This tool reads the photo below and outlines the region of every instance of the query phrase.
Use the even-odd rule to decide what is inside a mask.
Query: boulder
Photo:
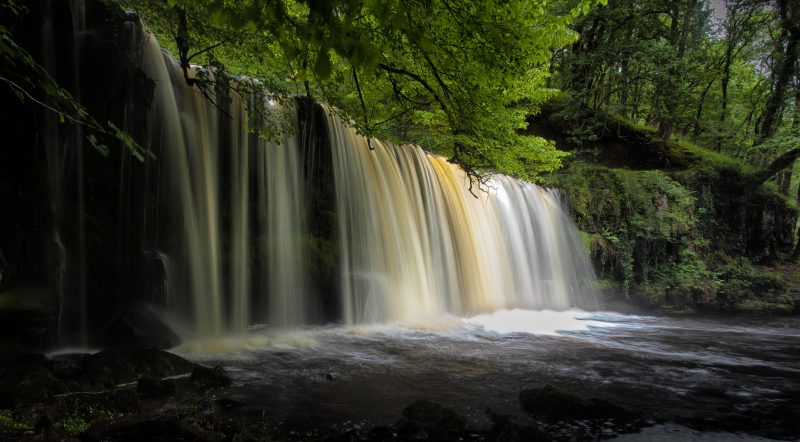
[[[437,403],[425,400],[420,400],[411,404],[402,412],[402,416],[396,425],[398,436],[403,439],[457,440],[464,435],[466,426],[463,420],[456,412]]]
[[[201,366],[197,366],[192,370],[191,379],[194,382],[204,389],[216,387],[227,387],[232,384],[232,380],[223,367],[219,366],[212,368]]]
[[[539,427],[532,419],[517,415],[503,416],[495,420],[491,432],[494,436],[494,440],[498,442],[546,442],[552,440]]]
[[[367,440],[374,441],[392,441],[396,440],[397,433],[392,427],[386,426],[374,426],[369,432],[367,436]]]
[[[161,319],[157,312],[151,309],[141,307],[128,310],[110,324],[105,333],[106,345],[111,348],[124,349],[150,347],[163,350],[177,346],[181,341],[177,334]]]
[[[584,398],[556,388],[547,384],[544,388],[534,388],[522,390],[519,395],[519,400],[523,410],[534,415],[541,415],[553,419],[614,419],[629,420],[637,418],[634,414],[622,407],[612,402],[598,398]]]
[[[13,408],[22,405],[45,401],[58,394],[65,393],[67,389],[65,384],[54,376],[44,365],[28,365],[22,367],[15,373],[9,373],[0,380],[0,406],[7,408]]]
[[[160,378],[189,373],[196,365],[174,354],[153,348],[138,348],[127,350],[120,350],[112,349],[85,356],[83,363],[83,375],[87,381],[93,384],[108,387],[136,381],[140,377],[151,377]]]
[[[137,382],[137,388],[136,390],[140,397],[145,398],[153,398],[173,396],[176,392],[176,388],[174,383],[168,380],[150,377],[142,377]]]

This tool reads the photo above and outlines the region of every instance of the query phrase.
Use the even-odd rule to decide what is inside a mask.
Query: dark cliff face
[[[29,308],[40,308],[42,314],[49,318],[50,326],[41,338],[42,345],[52,342],[57,334],[68,336],[101,329],[130,305],[145,296],[144,289],[156,276],[144,256],[126,256],[121,251],[141,241],[141,233],[148,221],[139,215],[149,202],[142,191],[147,177],[147,164],[136,160],[109,134],[84,130],[83,125],[59,121],[59,115],[46,108],[50,98],[39,88],[41,77],[20,63],[14,73],[31,80],[30,92],[42,105],[30,99],[20,100],[6,87],[0,88],[0,117],[6,124],[6,141],[0,155],[0,247],[7,263],[0,292],[14,298],[14,303]],[[12,33],[17,43],[31,54],[35,60],[99,122],[111,122],[139,140],[146,130],[146,111],[154,85],[135,67],[131,27],[137,24],[120,11],[92,1],[86,2],[81,15],[85,22],[84,29],[74,29],[79,13],[68,0],[30,4],[28,12],[18,17],[5,17],[3,23]],[[107,157],[94,149],[86,139],[89,134],[108,147]],[[79,330],[78,321],[89,323],[89,330]]]
[[[139,67],[142,54],[142,29],[137,17],[97,1],[76,2],[60,0],[33,5],[28,13],[2,23],[43,68],[99,122],[112,122],[153,154],[139,160],[112,134],[84,130],[81,124],[59,123],[58,115],[29,100],[20,101],[9,88],[0,87],[0,115],[8,126],[5,145],[0,151],[0,251],[4,258],[0,264],[0,294],[16,309],[33,309],[36,327],[34,348],[56,343],[100,342],[110,324],[141,304],[167,305],[167,263],[160,251],[178,249],[181,221],[175,217],[175,190],[170,185],[164,142],[146,143],[158,129],[148,126],[148,115],[154,96],[155,84]],[[319,276],[307,288],[322,301],[319,320],[328,321],[339,317],[335,200],[328,130],[322,108],[311,100],[296,102],[300,147],[308,161],[303,170],[310,204],[303,216],[309,229],[307,266]],[[226,207],[232,194],[231,150],[225,141],[233,119],[219,111],[221,138],[219,147],[220,205]],[[222,259],[227,263],[231,248],[228,239],[232,226],[229,213],[222,213],[220,222]],[[90,135],[109,148],[104,156],[87,141]],[[264,283],[265,272],[251,273],[253,288]],[[263,256],[254,256],[252,266],[263,269]],[[45,104],[48,97],[40,90],[31,91]],[[12,334],[25,327],[24,323],[8,331]],[[29,302],[29,293],[35,293],[36,303]],[[35,79],[34,72],[19,72]],[[82,11],[76,8],[77,3],[86,5]],[[229,100],[218,100],[222,108]]]
[[[719,246],[731,254],[747,256],[759,260],[774,260],[793,251],[794,243],[794,228],[797,218],[797,213],[789,208],[785,204],[760,200],[758,194],[740,205],[722,202],[718,206],[719,218],[725,221],[718,223],[717,239]]]

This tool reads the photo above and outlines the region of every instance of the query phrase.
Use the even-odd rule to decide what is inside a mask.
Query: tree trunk
[[[703,130],[703,126],[701,120],[705,99],[711,87],[715,81],[713,78],[704,89],[700,96],[693,125],[694,128],[692,136],[693,141],[696,140]],[[719,148],[716,150],[719,151]]]
[[[671,11],[672,21],[670,31],[670,43],[676,47],[676,56],[679,61],[684,57],[691,28],[693,15],[700,0],[686,0],[684,10],[681,15],[681,4],[677,2],[673,5]],[[677,117],[678,97],[679,92],[676,87],[680,84],[682,72],[677,63],[671,65],[668,71],[668,84],[662,91],[664,95],[666,114],[659,123],[659,134],[665,144],[669,145],[674,129],[675,121]]]
[[[785,169],[793,165],[795,160],[800,156],[800,147],[796,147],[784,153],[762,169],[762,170],[751,175],[745,182],[746,188],[754,189],[762,184],[766,181]]]
[[[754,145],[761,144],[775,134],[779,127],[785,98],[790,82],[794,77],[798,54],[798,45],[800,41],[800,12],[796,6],[790,7],[789,3],[797,0],[778,0],[778,4],[781,18],[782,34],[782,40],[786,41],[782,56],[780,61],[776,62],[776,69],[773,76],[773,82],[770,95],[761,116]]]

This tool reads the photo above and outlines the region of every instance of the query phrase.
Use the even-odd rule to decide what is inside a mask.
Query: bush
[[[762,271],[757,268],[745,257],[732,260],[716,270],[715,276],[718,281],[718,287],[716,297],[717,301],[721,308],[728,310],[749,310],[748,305],[755,306],[759,303],[752,302],[757,300],[763,302],[765,298],[775,298],[786,290],[786,284],[782,277],[777,272]]]
[[[569,166],[569,173],[552,177],[550,184],[565,189],[579,229],[582,233],[583,243],[601,278],[621,281],[624,293],[635,287],[648,288],[684,287],[694,279],[692,272],[703,273],[705,266],[694,253],[681,254],[703,243],[697,233],[697,222],[694,212],[695,199],[689,191],[660,171],[634,171],[574,162]],[[678,271],[680,281],[660,281],[664,277]],[[685,271],[672,267],[684,265]]]

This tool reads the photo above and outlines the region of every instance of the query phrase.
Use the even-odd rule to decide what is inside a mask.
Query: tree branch
[[[352,74],[360,102],[364,116],[364,123],[366,132],[367,143],[370,150],[375,150],[371,143],[371,140],[369,132],[369,122],[367,109],[363,97],[355,66],[351,66]]]
[[[798,157],[800,159],[800,147],[796,147],[786,152],[781,155],[760,171],[750,175],[746,181],[746,187],[752,189],[756,188],[781,171],[792,165]]]

